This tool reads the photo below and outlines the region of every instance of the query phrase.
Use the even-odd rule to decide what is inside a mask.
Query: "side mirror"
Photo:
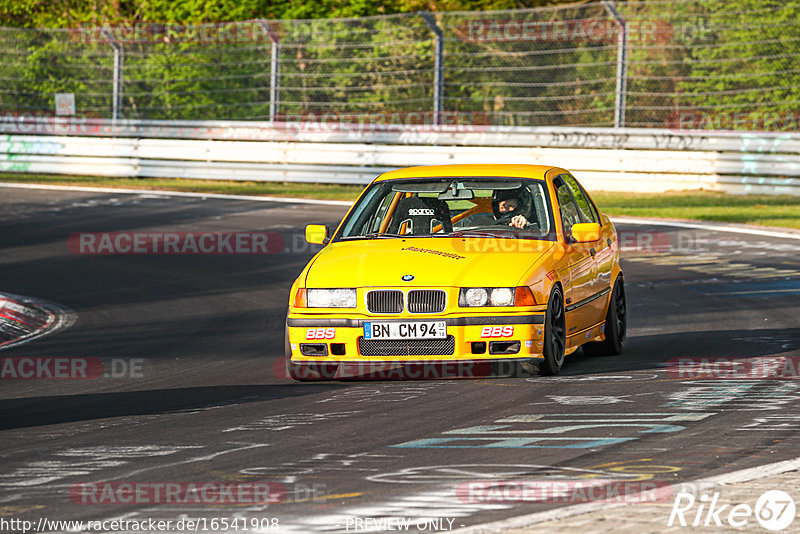
[[[306,241],[310,244],[319,244],[323,245],[327,244],[328,238],[328,228],[324,225],[307,225],[305,229],[305,235]]]
[[[571,233],[574,240],[581,243],[589,243],[597,241],[600,239],[600,225],[597,223],[580,223],[578,224],[574,224],[571,229]]]

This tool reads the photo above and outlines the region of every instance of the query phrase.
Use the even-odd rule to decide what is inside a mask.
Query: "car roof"
[[[448,177],[482,177],[507,178],[525,178],[544,179],[546,172],[557,167],[545,165],[498,164],[457,164],[453,165],[439,165],[408,167],[389,171],[378,176],[375,181],[415,178]]]

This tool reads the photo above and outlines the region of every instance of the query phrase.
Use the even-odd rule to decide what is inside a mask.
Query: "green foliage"
[[[185,25],[182,33],[204,28],[224,35],[227,21],[270,20],[270,30],[280,38],[279,116],[315,119],[327,113],[338,122],[344,116],[390,121],[413,112],[431,112],[433,101],[434,34],[418,11],[430,11],[444,32],[444,111],[458,113],[473,125],[542,126],[574,125],[612,126],[614,118],[618,27],[600,2],[573,3],[568,0],[398,0],[380,3],[363,0],[109,0],[0,0],[0,48],[4,55],[0,110],[53,110],[53,92],[74,92],[79,114],[110,117],[113,55],[108,37],[86,28],[121,28],[154,23]],[[689,0],[634,2],[615,2],[628,23],[626,126],[688,129],[799,130],[800,126],[800,52],[800,0]],[[252,40],[196,39],[164,34],[148,40],[123,39],[123,117],[154,119],[264,119],[269,117],[272,44],[265,34]],[[528,38],[508,37],[507,29],[526,24],[545,34]],[[582,25],[600,23],[600,38],[581,36]],[[550,24],[566,24],[568,38],[554,36]],[[531,10],[521,8],[567,3],[559,9]],[[23,31],[13,27],[52,28]]]
[[[439,11],[468,10],[494,10],[534,7],[569,3],[574,0],[398,0],[378,2],[367,0],[185,0],[178,2],[171,0],[47,0],[0,0],[0,26],[65,28],[83,24],[113,24],[143,22],[190,23],[213,22],[259,19],[303,19],[342,18],[413,12],[422,10]]]
[[[765,113],[775,115],[777,129],[781,129],[781,120],[795,115],[800,103],[800,70],[797,66],[796,51],[800,42],[800,0],[738,0],[734,9],[729,2],[717,0],[704,0],[705,15],[695,19],[694,38],[688,53],[690,65],[689,77],[679,84],[679,89],[686,95],[681,97],[682,104],[696,107],[700,119],[718,126],[724,121],[734,128],[738,120],[745,129],[752,129],[752,124],[769,120]],[[790,120],[787,124],[791,130],[797,130],[797,123]],[[708,111],[723,106],[716,114]]]
[[[800,95],[800,70],[796,66],[800,39],[800,0],[688,0],[682,2],[664,3],[654,10],[645,4],[622,4],[621,10],[628,19],[640,24],[656,23],[659,28],[655,39],[645,39],[632,42],[629,53],[628,82],[628,114],[631,126],[657,126],[683,129],[798,130]]]

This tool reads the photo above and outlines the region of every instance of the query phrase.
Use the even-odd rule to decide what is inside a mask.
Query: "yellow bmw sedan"
[[[484,364],[488,362],[538,362],[540,373],[558,374],[566,356],[583,346],[587,353],[613,355],[621,353],[626,335],[626,302],[616,229],[569,171],[551,166],[487,164],[412,167],[383,173],[369,184],[332,234],[326,226],[308,225],[305,239],[324,246],[306,266],[291,288],[286,326],[285,354],[287,375],[297,380],[337,379],[354,375],[346,369],[386,365],[404,367],[434,364]]]

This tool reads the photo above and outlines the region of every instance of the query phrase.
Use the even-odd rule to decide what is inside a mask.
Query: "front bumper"
[[[305,314],[291,314],[287,319],[287,327],[292,364],[331,364],[369,362],[380,363],[422,362],[427,363],[528,360],[542,357],[542,345],[545,313],[541,311],[512,315],[480,315],[391,317],[353,317]],[[397,322],[446,321],[447,335],[446,340],[364,340],[364,322]]]

